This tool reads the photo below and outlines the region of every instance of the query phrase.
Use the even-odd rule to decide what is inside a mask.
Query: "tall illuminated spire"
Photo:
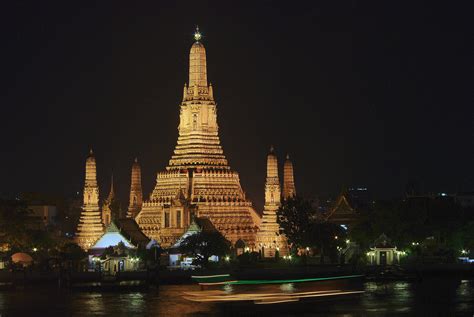
[[[296,195],[296,191],[294,179],[294,170],[292,161],[290,159],[289,155],[287,155],[284,165],[283,186],[283,199],[287,199]]]
[[[112,173],[111,179],[111,183],[110,190],[109,194],[107,198],[104,202],[102,206],[102,222],[106,228],[109,224],[110,224],[114,215],[112,215],[111,205],[115,197],[114,186],[113,175]]]
[[[142,208],[143,198],[141,179],[141,168],[136,157],[132,166],[131,177],[130,198],[127,216],[128,217],[134,218]]]
[[[241,186],[238,173],[231,169],[224,154],[218,134],[217,109],[214,95],[216,86],[208,84],[206,52],[200,31],[197,27],[189,53],[189,83],[183,87],[183,97],[180,105],[177,143],[166,170],[158,173],[155,187],[149,199],[143,202],[141,210],[135,218],[143,232],[149,237],[158,241],[162,247],[172,246],[190,224],[192,217],[206,217],[233,244],[242,238],[251,248],[255,241],[255,234],[260,218],[245,195]]]
[[[262,220],[256,238],[257,245],[264,257],[274,257],[277,250],[282,255],[286,255],[288,251],[287,241],[285,236],[281,235],[276,213],[280,205],[281,190],[279,181],[278,170],[278,162],[272,145],[270,151],[267,157],[267,174],[265,186],[265,201]]]
[[[189,87],[191,88],[196,86],[201,87],[207,87],[207,75],[206,52],[204,46],[200,41],[202,36],[197,26],[194,36],[195,42],[192,46],[190,52],[189,77]]]
[[[83,205],[79,223],[77,228],[76,241],[82,248],[86,250],[90,248],[95,241],[103,234],[103,228],[98,204],[99,198],[99,189],[97,184],[96,163],[92,150],[90,150],[90,153],[86,160],[85,180],[83,198]]]
[[[206,52],[203,44],[199,41],[201,38],[201,34],[197,28],[195,35],[195,42],[192,44],[189,55],[189,83],[184,85],[183,92],[183,100],[180,106],[180,122],[178,127],[179,133],[178,143],[175,149],[174,154],[170,162],[170,166],[186,168],[192,165],[197,168],[204,167],[214,167],[219,166],[229,170],[228,164],[223,152],[218,135],[217,112],[216,104],[214,98],[214,90],[212,85],[208,85],[207,79],[206,62]]]

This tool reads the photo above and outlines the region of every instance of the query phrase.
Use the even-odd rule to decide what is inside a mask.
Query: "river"
[[[198,290],[197,285],[164,285],[146,292],[121,293],[117,292],[86,292],[34,287],[0,292],[0,316],[165,316],[257,316],[261,317],[280,316],[443,316],[474,316],[474,280],[463,280],[451,278],[429,278],[419,282],[396,282],[384,283],[367,282],[363,284],[364,294],[355,298],[346,299],[336,298],[295,304],[291,303],[268,305],[241,304],[223,305],[190,302],[182,298],[182,292]]]

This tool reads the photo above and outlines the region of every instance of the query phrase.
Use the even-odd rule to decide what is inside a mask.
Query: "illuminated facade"
[[[241,187],[238,173],[231,169],[223,152],[218,134],[217,109],[212,87],[207,80],[206,55],[205,46],[200,42],[201,34],[197,31],[195,35],[195,41],[190,50],[189,63],[189,83],[184,85],[182,101],[180,105],[179,136],[174,152],[165,171],[158,172],[155,187],[148,200],[143,202],[141,210],[135,218],[143,232],[149,237],[156,240],[164,247],[172,246],[190,225],[192,216],[208,218],[217,229],[233,244],[240,238],[250,246],[255,247],[255,236],[260,219]]]
[[[277,222],[277,215],[276,213],[281,203],[281,192],[278,171],[278,162],[272,146],[267,157],[267,174],[265,188],[265,202],[261,224],[256,236],[256,244],[263,257],[274,257],[276,252],[279,251],[280,255],[283,256],[288,254],[288,247],[286,237],[282,234],[280,234],[280,228]]]
[[[85,182],[84,187],[82,211],[77,229],[76,237],[76,241],[78,245],[87,250],[98,240],[103,233],[103,226],[98,203],[99,201],[99,190],[97,182],[96,169],[96,161],[92,151],[92,149],[86,161]]]

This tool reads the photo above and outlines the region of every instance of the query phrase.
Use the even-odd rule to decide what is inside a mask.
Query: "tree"
[[[320,259],[322,264],[324,261],[324,256],[328,255],[333,260],[338,259],[339,255],[338,247],[341,248],[344,246],[346,238],[346,233],[344,229],[339,225],[327,222],[320,218],[311,224],[310,229],[310,234],[311,238],[309,240],[311,244],[308,244],[313,247],[317,247],[320,251],[321,256]]]
[[[21,250],[27,247],[30,243],[31,239],[27,225],[30,219],[29,216],[30,212],[27,207],[25,202],[16,200],[8,201],[2,200],[0,203],[0,232],[1,242],[9,244],[12,249],[17,249]]]
[[[179,248],[181,252],[192,255],[196,258],[193,263],[206,267],[208,265],[208,261],[209,257],[214,256],[223,256],[229,253],[231,243],[223,237],[219,232],[215,231],[211,232],[206,232],[202,231],[197,233],[190,235],[183,240]]]
[[[311,200],[306,200],[299,197],[293,197],[284,201],[277,212],[278,220],[283,232],[286,236],[293,248],[299,248],[314,247],[319,249],[321,254],[321,262],[326,254],[330,255],[334,260],[338,255],[337,247],[343,245],[346,237],[346,233],[339,225],[327,222],[317,211]]]
[[[314,233],[311,232],[311,228],[317,216],[314,208],[313,207],[312,201],[303,199],[296,196],[289,198],[283,202],[277,212],[277,220],[283,232],[292,246],[298,248],[306,247],[313,244]]]

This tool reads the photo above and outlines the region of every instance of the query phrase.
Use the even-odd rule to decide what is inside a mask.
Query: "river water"
[[[280,316],[434,316],[474,316],[474,280],[466,280],[443,278],[432,278],[417,282],[397,282],[383,283],[367,282],[363,284],[364,294],[353,298],[335,298],[310,302],[266,305],[240,304],[218,305],[214,304],[190,302],[182,298],[182,293],[186,291],[198,291],[197,285],[164,285],[148,291],[123,293],[117,292],[86,292],[63,290],[52,288],[27,288],[20,290],[6,291],[0,292],[0,316],[163,316],[257,316],[261,317]]]

